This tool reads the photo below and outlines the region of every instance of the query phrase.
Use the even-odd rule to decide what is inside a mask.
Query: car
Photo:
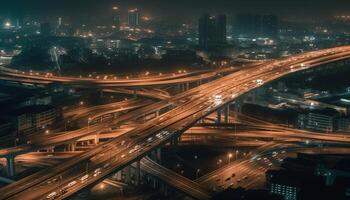
[[[57,194],[57,192],[54,192],[50,193],[48,196],[47,194],[47,199],[53,199]]]
[[[75,185],[77,182],[78,181],[73,181],[69,183],[68,183],[67,187],[71,187]]]
[[[122,153],[121,158],[123,158],[127,155],[123,154]]]
[[[60,195],[62,195],[68,192],[67,188],[62,188],[59,192]]]
[[[152,142],[153,140],[152,136],[151,138],[150,136],[147,140],[148,142]]]
[[[59,180],[56,178],[54,178],[50,180],[47,182],[49,184],[57,182]]]
[[[264,83],[262,79],[257,79],[259,80],[256,80],[257,85],[262,85]]]
[[[228,181],[231,180],[231,177],[229,177],[224,181]]]
[[[104,168],[106,168],[110,166],[110,163],[106,163],[103,167]]]
[[[85,175],[84,176],[80,178],[81,182],[84,182],[88,179],[89,175],[87,174]]]
[[[168,135],[171,134],[167,131],[165,131],[164,130],[163,135]]]
[[[235,177],[236,176],[235,173],[232,173],[231,177]]]
[[[157,133],[159,134],[156,134],[156,137],[160,139],[164,138],[163,137],[161,133]]]
[[[129,152],[129,154],[131,154],[136,151],[135,149],[131,149]]]
[[[101,168],[97,168],[94,172],[94,177],[99,176],[97,175],[101,174]]]
[[[244,180],[248,179],[248,176],[244,176],[243,178]]]
[[[140,148],[140,145],[135,145],[134,149],[136,150]]]

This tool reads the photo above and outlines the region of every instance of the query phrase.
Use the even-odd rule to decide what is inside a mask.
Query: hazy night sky
[[[10,15],[16,13],[22,13],[32,15],[69,15],[73,17],[78,17],[82,15],[95,16],[101,16],[113,5],[118,5],[122,9],[126,10],[133,7],[139,7],[146,15],[152,15],[169,19],[186,19],[196,18],[201,14],[207,12],[214,13],[224,13],[228,14],[245,13],[256,13],[275,14],[283,18],[293,20],[304,20],[315,19],[313,20],[328,18],[336,14],[350,14],[350,0],[1,0],[0,15]]]

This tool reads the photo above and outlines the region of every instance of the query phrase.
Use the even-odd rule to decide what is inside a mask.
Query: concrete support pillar
[[[125,181],[126,183],[130,183],[131,181],[131,168],[128,166],[124,168],[125,174]]]
[[[6,161],[7,173],[8,177],[14,177],[16,172],[15,171],[15,157],[14,155],[10,155],[6,157]]]
[[[139,186],[140,184],[141,174],[140,161],[139,159],[136,163],[136,167],[135,171],[136,169],[136,173],[135,180],[136,178],[135,182],[136,186]]]
[[[234,109],[235,107],[235,112],[240,113],[242,112],[242,100],[241,99],[237,99],[235,102],[235,106]]]
[[[157,110],[155,114],[156,114],[156,117],[159,117],[159,110]]]
[[[68,145],[68,150],[71,151],[75,151],[76,149],[76,143],[74,142]]]
[[[157,185],[157,182],[155,178],[153,177],[151,178],[152,184],[154,189],[156,189]]]
[[[186,84],[186,90],[189,90],[190,86],[189,88],[190,83],[188,81]]]
[[[137,96],[137,90],[135,88],[133,91],[133,98],[135,98],[136,100]]]
[[[99,137],[100,139],[99,135],[101,134],[98,133],[94,135],[94,144],[97,145],[99,144]]]
[[[227,124],[229,123],[229,116],[230,108],[230,104],[228,104],[225,106],[224,115],[224,123]]]
[[[48,149],[47,147],[47,152],[54,152],[54,147],[49,147]]]
[[[217,118],[216,123],[219,124],[221,123],[221,113],[222,113],[221,109],[218,109],[217,112]]]
[[[173,137],[170,142],[171,149],[172,151],[176,151],[177,149],[178,141],[178,137]]]
[[[116,179],[119,181],[123,180],[122,179],[122,174],[121,170],[117,172],[116,175]]]
[[[160,163],[161,163],[161,148],[157,148],[156,150],[156,154],[157,162]]]
[[[173,137],[174,145],[175,146],[177,146],[179,141],[179,137],[175,137],[174,139]]]

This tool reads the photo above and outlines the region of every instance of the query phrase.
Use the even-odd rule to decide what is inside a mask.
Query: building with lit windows
[[[119,31],[120,27],[120,16],[119,7],[115,6],[113,6],[112,9],[112,26],[115,30]]]
[[[14,126],[14,128],[15,132],[19,134],[21,133],[30,132],[30,131],[42,129],[53,124],[60,117],[60,113],[59,110],[54,107],[50,105],[36,105],[34,106],[30,106],[21,108],[10,112],[5,114],[5,118],[11,121]]]
[[[270,170],[266,172],[267,188],[271,194],[275,194],[283,196],[284,200],[296,200],[300,198],[300,197],[304,195],[302,192],[307,192],[314,191],[314,188],[321,188],[324,184],[324,180],[322,177],[318,176],[308,173],[304,173],[300,171],[282,170]]]
[[[204,14],[199,20],[198,26],[199,40],[199,44],[200,48],[205,49],[209,49],[215,47],[221,46],[226,44],[227,40],[226,39],[226,24],[227,24],[225,15],[212,16],[208,14]]]
[[[304,114],[299,114],[297,120],[297,126],[302,129],[318,131],[327,132],[333,132],[335,128],[335,120],[337,116],[337,113],[331,112],[312,112]]]
[[[134,27],[138,27],[140,24],[140,11],[136,8],[134,9],[130,9],[128,12],[128,23],[129,27],[134,28]]]
[[[235,17],[234,24],[234,31],[236,35],[236,37],[241,38],[257,38],[261,37],[266,38],[276,38],[278,34],[278,20],[277,16],[269,15],[265,15],[245,14],[239,14]]]

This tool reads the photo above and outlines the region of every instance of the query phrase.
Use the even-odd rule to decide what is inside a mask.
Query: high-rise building
[[[299,114],[297,119],[298,127],[302,129],[313,130],[327,132],[333,132],[334,128],[334,124],[335,118],[338,114],[331,112],[324,112],[318,111],[320,112],[315,112],[304,114]]]
[[[57,23],[57,27],[61,27],[63,23],[62,17],[59,17]]]
[[[274,38],[277,37],[278,33],[278,20],[277,16],[271,15],[264,15],[266,16],[262,16],[262,35],[265,37],[270,37]]]
[[[237,37],[246,37],[250,38],[255,37],[256,33],[257,34],[259,27],[259,19],[257,15],[243,14],[239,14],[236,16],[234,28]]]
[[[199,20],[199,30],[198,28],[199,36],[199,46],[204,49],[208,49],[226,44],[226,16],[224,15],[215,16],[211,16],[208,14],[204,14]]]
[[[41,35],[46,36],[52,35],[51,34],[51,27],[49,23],[41,23],[40,26],[40,31]]]
[[[120,28],[120,16],[119,7],[115,6],[113,6],[112,9],[112,26],[117,30],[121,29]]]
[[[226,24],[227,26],[227,20],[226,15],[221,15],[217,16],[216,24],[216,28],[217,42],[219,45],[224,44],[226,44],[227,36],[227,29]]]
[[[128,12],[128,25],[131,27],[136,27],[140,25],[140,13],[138,9],[136,8],[134,9],[130,9]]]
[[[254,38],[263,37],[273,38],[277,37],[278,33],[278,19],[276,16],[270,15],[263,15],[243,14],[238,14],[235,19],[234,22],[235,22],[234,27],[234,32],[236,33],[236,37],[250,38]]]

